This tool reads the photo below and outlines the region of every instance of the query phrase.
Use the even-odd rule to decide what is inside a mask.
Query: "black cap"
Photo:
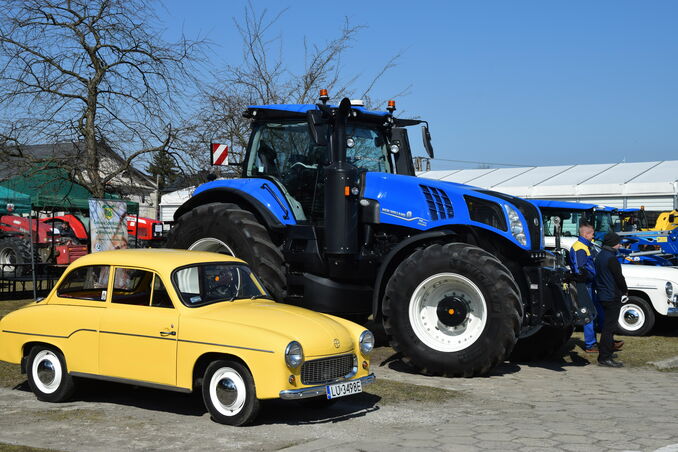
[[[609,232],[604,236],[603,241],[603,246],[613,247],[621,242],[621,239],[619,235],[618,235],[614,232]]]

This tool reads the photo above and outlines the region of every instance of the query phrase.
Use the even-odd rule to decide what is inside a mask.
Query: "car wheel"
[[[210,364],[206,370],[202,387],[203,399],[206,407],[214,420],[219,423],[236,426],[244,425],[253,421],[259,410],[259,401],[256,397],[255,385],[251,374],[247,368],[241,364],[233,361],[219,360]]]
[[[49,402],[61,402],[69,399],[75,388],[73,379],[68,373],[64,357],[60,351],[47,346],[34,346],[29,354],[27,370],[29,386],[39,400]]]
[[[398,266],[387,284],[383,305],[383,317],[384,327],[392,347],[403,354],[403,361],[423,373],[436,375],[472,377],[488,374],[491,369],[508,357],[517,339],[520,328],[521,308],[518,288],[509,270],[494,256],[478,247],[462,243],[441,244],[431,245],[415,252]]]
[[[630,296],[628,301],[621,306],[618,322],[618,330],[620,334],[630,336],[643,336],[649,333],[653,327],[655,322],[655,317],[654,310],[646,300],[640,297],[634,296]]]

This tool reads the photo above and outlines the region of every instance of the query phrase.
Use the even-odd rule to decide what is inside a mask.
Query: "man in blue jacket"
[[[572,246],[569,251],[569,255],[570,265],[573,273],[577,278],[577,287],[579,296],[588,296],[596,307],[599,325],[602,325],[603,319],[602,308],[598,305],[593,286],[596,272],[594,262],[595,255],[594,246],[592,242],[594,235],[594,229],[592,225],[585,221],[581,221],[579,228],[579,235],[578,239]],[[585,324],[584,329],[585,351],[591,353],[595,353],[599,351],[595,333],[594,321]]]
[[[621,238],[615,233],[610,232],[604,236],[602,249],[595,259],[595,269],[596,273],[595,280],[599,302],[603,309],[605,318],[601,334],[598,361],[599,365],[616,368],[623,367],[623,363],[614,360],[613,355],[615,348],[614,337],[623,296],[627,296],[628,289],[622,272],[621,265],[617,259],[617,251],[620,247]]]

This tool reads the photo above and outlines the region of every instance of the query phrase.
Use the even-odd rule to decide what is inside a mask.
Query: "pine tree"
[[[161,150],[155,153],[154,153],[152,161],[147,168],[148,173],[154,178],[159,175],[159,189],[162,190],[166,187],[171,185],[176,181],[179,176],[179,171],[173,158],[166,150]]]

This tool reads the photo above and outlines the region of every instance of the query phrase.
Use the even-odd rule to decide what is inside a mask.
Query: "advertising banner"
[[[91,248],[92,252],[127,248],[128,241],[126,220],[127,210],[127,205],[125,201],[119,201],[107,199],[89,199]]]

